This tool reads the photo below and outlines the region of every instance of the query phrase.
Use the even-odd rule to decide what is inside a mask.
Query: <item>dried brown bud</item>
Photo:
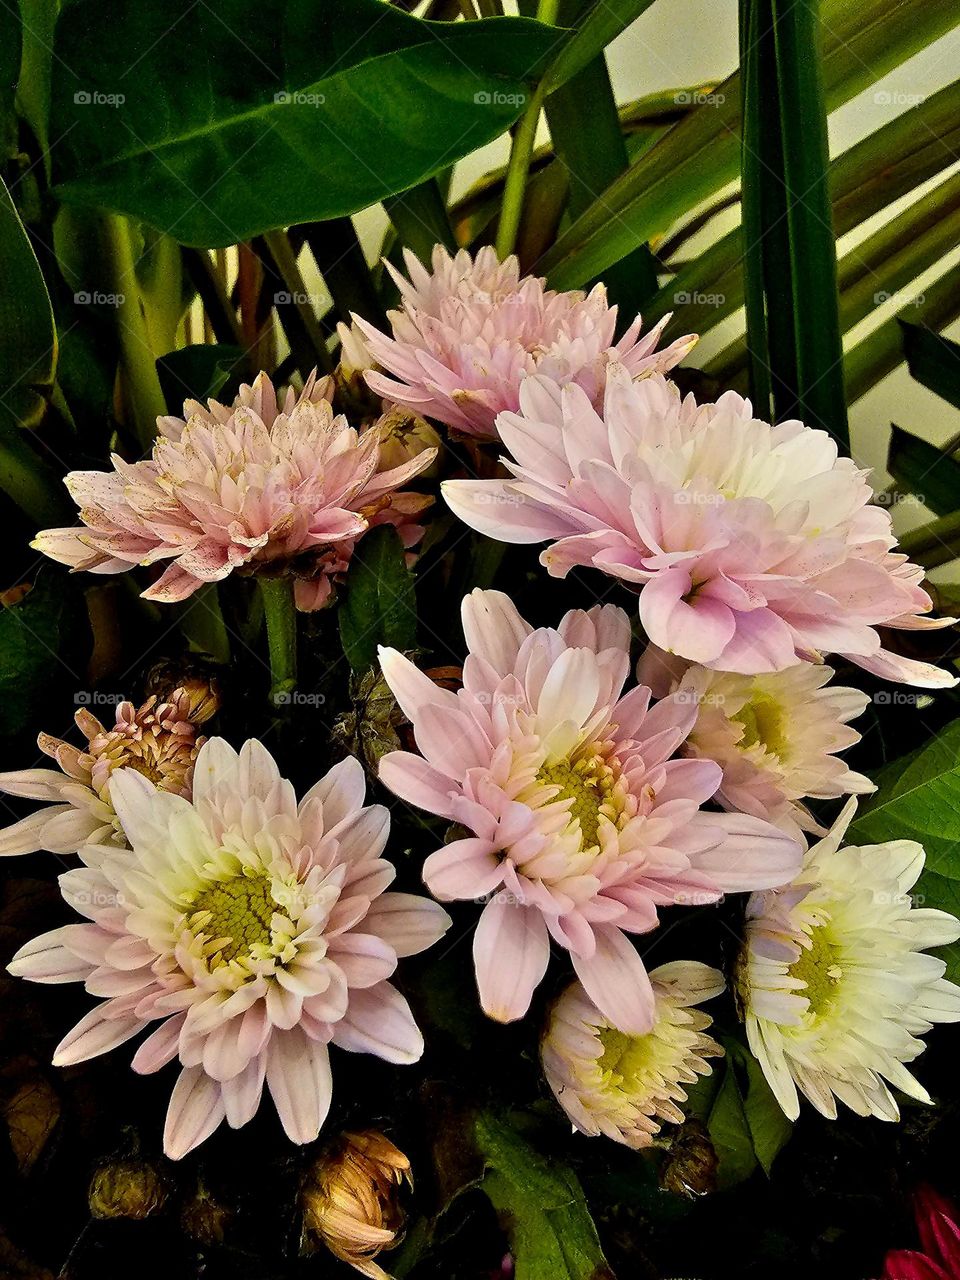
[[[123,1159],[101,1165],[92,1176],[88,1193],[88,1203],[91,1214],[98,1218],[113,1218],[122,1217],[140,1220],[149,1216],[162,1208],[167,1198],[168,1190],[165,1180],[156,1168],[147,1162],[136,1159]]]
[[[223,1243],[225,1229],[232,1215],[229,1208],[213,1198],[204,1186],[200,1185],[192,1199],[185,1203],[181,1211],[181,1224],[186,1232],[201,1243],[208,1246]]]
[[[304,1248],[310,1252],[320,1241],[338,1258],[373,1280],[389,1280],[388,1274],[374,1261],[382,1250],[390,1249],[398,1243],[404,1220],[399,1201],[399,1191],[404,1182],[412,1186],[409,1159],[380,1132],[368,1130],[358,1133],[344,1133],[335,1148],[319,1158],[307,1174],[301,1193],[304,1218]]]

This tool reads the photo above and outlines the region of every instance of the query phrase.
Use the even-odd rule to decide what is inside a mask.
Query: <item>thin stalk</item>
[[[929,569],[947,563],[960,556],[960,512],[955,511],[904,534],[900,539],[900,548],[915,562]]]
[[[297,667],[297,636],[293,578],[287,577],[260,577],[259,582],[265,617],[271,677],[270,699],[276,707],[286,706],[296,685]]]
[[[545,96],[545,83],[541,81],[535,90],[531,100],[520,119],[515,131],[505,183],[503,199],[495,244],[498,255],[502,261],[513,252],[521,221],[528,174],[538,125]],[[560,0],[539,0],[536,16],[542,23],[555,26]]]
[[[461,13],[466,20],[476,20],[478,15],[473,5],[472,0],[459,0],[459,5]]]
[[[263,236],[307,334],[317,353],[317,363],[329,368],[330,360],[325,339],[310,301],[309,295],[288,237],[283,231],[267,231]]]

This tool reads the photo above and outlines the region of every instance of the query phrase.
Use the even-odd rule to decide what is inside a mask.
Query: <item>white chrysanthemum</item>
[[[683,747],[684,754],[717,762],[724,772],[717,798],[725,808],[766,819],[799,837],[802,831],[825,834],[802,801],[806,798],[837,799],[849,794],[866,794],[876,789],[870,779],[852,770],[835,754],[856,744],[861,736],[847,723],[863,712],[870,700],[868,695],[854,688],[828,685],[834,671],[825,666],[803,663],[783,671],[753,676],[713,671],[691,664],[670,687],[681,697],[687,696],[698,705],[697,720]]]
[[[551,1090],[577,1130],[589,1136],[603,1135],[637,1150],[650,1145],[663,1122],[682,1123],[684,1116],[679,1104],[688,1099],[684,1088],[713,1070],[705,1058],[722,1055],[722,1048],[706,1033],[712,1018],[693,1006],[722,992],[725,983],[720,972],[700,963],[683,961],[666,964],[649,974],[656,1000],[653,1029],[641,1036],[625,1035],[602,1016],[578,982],[571,985],[554,1004],[541,1048],[542,1065]]]
[[[913,1061],[926,1047],[919,1038],[936,1023],[960,1021],[960,988],[944,978],[945,963],[923,950],[958,940],[960,923],[946,912],[915,907],[909,894],[923,867],[924,849],[916,842],[900,840],[872,846],[838,848],[857,805],[850,800],[828,836],[810,849],[798,879],[787,888],[753,894],[748,902],[746,937],[737,972],[737,986],[750,1046],[787,1117],[795,1120],[799,1113],[798,1088],[825,1117],[836,1118],[838,1098],[858,1114],[896,1121],[900,1112],[888,1084],[919,1101],[930,1102],[929,1095],[904,1064]]]

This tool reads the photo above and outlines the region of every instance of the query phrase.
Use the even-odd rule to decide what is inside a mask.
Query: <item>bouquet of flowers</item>
[[[947,1024],[960,1021],[960,733],[950,598],[926,574],[957,555],[953,457],[895,427],[885,494],[851,452],[847,406],[903,357],[917,377],[955,402],[958,349],[937,333],[960,307],[944,276],[923,319],[880,329],[844,359],[841,327],[861,317],[833,235],[878,211],[876,190],[856,186],[879,155],[904,193],[950,163],[916,156],[914,131],[947,136],[952,85],[829,163],[826,116],[865,76],[837,69],[840,47],[891,67],[960,20],[928,0],[877,53],[868,19],[882,5],[742,0],[740,71],[728,82],[617,110],[602,49],[649,5],[588,3],[391,5],[384,0],[143,7],[72,0],[52,25],[53,64],[24,7],[8,119],[3,243],[13,288],[0,342],[10,365],[0,449],[14,567],[0,620],[5,742],[0,1095],[16,1211],[0,1233],[4,1275],[329,1275],[596,1280],[642,1276],[953,1276],[960,1247],[950,1191],[958,1105]],[[955,177],[882,226],[856,253],[907,256],[890,277],[909,283],[946,250]],[[449,166],[511,127],[507,165],[456,197]],[[696,334],[746,302],[745,331],[711,368],[695,366]],[[732,203],[721,188],[739,173],[742,227],[686,261],[676,252]],[[379,202],[389,218],[374,264],[351,216]],[[899,543],[892,509],[905,495],[932,514]]]

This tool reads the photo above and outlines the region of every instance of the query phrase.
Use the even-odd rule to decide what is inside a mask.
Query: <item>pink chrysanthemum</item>
[[[431,500],[420,494],[395,492],[405,482],[431,465],[436,450],[426,450],[398,468],[379,471],[380,434],[374,429],[359,433],[333,412],[326,396],[330,386],[310,380],[298,400],[289,392],[280,410],[272,384],[262,373],[252,387],[244,387],[231,407],[211,401],[208,410],[188,401],[186,421],[162,417],[150,460],[128,463],[114,455],[114,472],[72,472],[65,481],[80,509],[81,527],[45,530],[32,545],[75,570],[117,574],[141,563],[172,562],[143,596],[165,602],[184,600],[206,582],[220,581],[235,571],[293,574],[298,606],[306,611],[321,607],[331,592],[331,578],[345,569],[356,540],[375,523],[396,524],[406,546],[414,545],[424,530],[412,520]]]
[[[10,795],[51,803],[0,831],[0,855],[24,854],[40,850],[58,853],[76,853],[84,844],[110,842],[124,847],[126,840],[110,800],[109,782],[115,770],[132,767],[162,789],[190,799],[195,758],[206,739],[198,736],[191,695],[179,688],[163,703],[153,696],[138,708],[126,701],[117,707],[114,724],[109,730],[84,707],[75,713],[75,722],[88,741],[85,750],[43,732],[38,737],[38,748],[57,763],[60,769],[34,768],[0,773],[0,790]]]
[[[825,835],[804,803],[805,799],[838,799],[849,794],[866,794],[876,789],[866,776],[850,769],[836,754],[856,744],[861,736],[847,723],[863,712],[871,699],[858,689],[829,684],[833,669],[804,662],[780,672],[751,676],[715,671],[673,659],[650,645],[640,662],[639,673],[654,689],[673,692],[696,703],[697,721],[684,743],[683,754],[715,760],[723,770],[723,780],[716,798],[724,807],[765,818],[802,838],[802,831]]]
[[[570,951],[574,969],[592,1001],[610,1022],[628,1034],[643,1034],[653,1025],[654,997],[643,963],[624,933],[643,933],[657,926],[659,906],[716,901],[723,892],[784,883],[800,864],[801,846],[791,837],[753,816],[700,812],[720,784],[721,771],[714,762],[672,759],[696,719],[696,706],[669,697],[650,708],[650,691],[642,685],[620,696],[628,672],[630,629],[626,613],[611,605],[567,613],[558,629],[532,629],[501,592],[475,591],[463,601],[463,625],[470,651],[464,666],[464,687],[457,693],[438,687],[397,651],[381,650],[383,674],[413,726],[420,755],[395,751],[381,759],[381,779],[400,797],[472,831],[428,857],[422,874],[437,898],[486,901],[473,944],[481,1005],[491,1017],[505,1022],[522,1017],[547,967],[550,937]]]
[[[118,770],[110,781],[111,798],[131,849],[91,845],[80,851],[84,867],[59,877],[64,898],[90,922],[68,925],[37,938],[17,952],[9,972],[41,982],[83,981],[89,994],[105,999],[66,1036],[55,1052],[54,1065],[68,1066],[105,1053],[159,1022],[134,1055],[134,1070],[150,1074],[177,1057],[182,1067],[167,1113],[163,1147],[170,1158],[179,1158],[209,1136],[224,1119],[233,1129],[247,1123],[257,1111],[265,1082],[290,1140],[300,1144],[316,1139],[330,1104],[332,1084],[327,1044],[378,1055],[391,1063],[411,1063],[422,1055],[422,1039],[406,1001],[389,981],[399,957],[418,953],[442,936],[450,922],[442,908],[420,896],[384,892],[396,873],[382,857],[390,820],[383,806],[364,807],[364,773],[352,756],[331,769],[299,802],[266,749],[254,739],[238,754],[221,739],[211,739],[196,760],[193,801],[157,789],[133,769]]]
[[[949,625],[954,620],[925,618],[933,603],[922,587],[923,570],[896,552],[889,511],[873,505],[864,472],[839,453],[829,434],[790,420],[773,427],[753,417],[751,404],[732,392],[702,407],[660,376],[635,382],[625,368],[610,368],[602,416],[581,389],[541,377],[528,378],[521,389],[521,414],[505,413],[497,420],[501,437],[514,458],[505,460],[513,479],[447,482],[443,489],[450,507],[472,527],[503,542],[552,542],[540,559],[555,577],[578,565],[595,567],[636,586],[640,592],[640,618],[652,642],[665,650],[714,669],[750,674],[784,669],[803,659],[819,661],[822,653],[837,652],[880,677],[934,687],[954,685],[957,678],[939,669],[883,650],[876,626],[911,629]]]
[[[401,293],[403,310],[390,312],[393,339],[358,317],[353,317],[366,338],[370,354],[393,378],[373,369],[365,374],[369,386],[378,394],[421,415],[434,418],[470,436],[497,439],[496,414],[518,408],[520,384],[529,373],[540,372],[562,383],[575,382],[595,403],[601,400],[608,364],[618,360],[633,377],[670,370],[683,359],[697,338],[685,336],[658,353],[656,347],[668,316],[641,339],[639,316],[615,343],[617,308],[608,306],[604,286],[599,284],[589,293],[548,291],[542,278],[520,277],[518,259],[513,255],[501,263],[492,247],[481,248],[475,259],[464,249],[452,257],[439,245],[433,251],[432,275],[408,249],[405,255],[409,281],[386,262]]]

